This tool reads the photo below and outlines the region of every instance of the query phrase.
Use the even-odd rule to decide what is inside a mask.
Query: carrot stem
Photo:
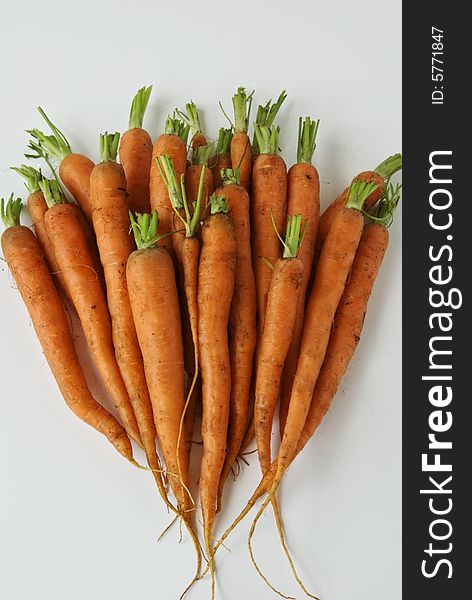
[[[58,183],[55,179],[50,180],[43,177],[39,182],[39,186],[49,209],[56,204],[67,203],[67,200],[64,195]]]
[[[223,186],[234,184],[239,185],[240,183],[240,171],[239,167],[236,169],[229,168],[221,169],[221,174]]]
[[[199,164],[208,166],[209,160],[211,155],[213,151],[214,144],[212,143],[206,145],[202,145],[194,149],[192,158],[192,162],[195,166]]]
[[[178,109],[176,111],[183,121],[185,121],[189,126],[193,138],[196,134],[201,133],[201,129],[199,116],[197,107],[193,101],[191,101],[185,105],[186,114]]]
[[[142,128],[144,116],[148,105],[149,100],[152,90],[152,85],[147,87],[145,86],[139,89],[132,101],[130,112],[129,121],[129,129],[138,128]]]
[[[137,249],[145,249],[154,248],[161,236],[157,235],[157,230],[159,222],[157,211],[153,211],[151,215],[144,213],[136,213],[135,217],[131,211],[129,211],[129,215],[131,227],[134,237]]]
[[[395,211],[398,205],[400,198],[402,185],[400,184],[394,185],[390,183],[386,186],[386,190],[383,197],[379,203],[376,215],[371,215],[366,212],[367,217],[375,222],[380,224],[388,228],[393,223]]]
[[[212,195],[209,199],[210,210],[212,215],[217,214],[227,214],[229,211],[229,204],[226,199],[223,195],[212,194]]]
[[[298,139],[297,150],[297,162],[311,164],[314,152],[316,148],[316,141],[320,120],[313,121],[308,115],[304,121],[301,116],[299,119]]]
[[[115,162],[116,160],[118,149],[120,137],[120,133],[116,132],[113,135],[106,132],[100,135],[100,160],[102,163],[107,162]]]
[[[62,161],[67,155],[72,153],[70,145],[66,137],[54,124],[49,118],[41,107],[38,107],[38,111],[52,131],[52,135],[47,135],[35,128],[25,131],[35,139],[29,141],[28,147],[36,153],[24,155],[29,158],[44,158],[46,161],[52,157],[60,161]]]
[[[360,180],[355,180],[350,186],[346,203],[346,207],[361,211],[363,207],[364,203],[368,196],[378,188],[378,185],[373,183]]]
[[[233,135],[232,128],[220,128],[217,142],[216,147],[216,153],[217,157],[221,155],[228,155],[230,150],[230,146]]]
[[[253,90],[248,97],[245,87],[240,86],[237,90],[236,94],[232,96],[232,100],[234,111],[234,128],[236,132],[247,132],[254,92]]]
[[[17,173],[25,179],[25,185],[27,189],[30,194],[40,191],[40,186],[39,184],[43,176],[40,169],[35,169],[34,167],[27,165],[23,164],[18,167],[11,167],[11,169]]]
[[[0,200],[0,215],[2,220],[5,227],[6,228],[12,227],[20,225],[20,217],[21,211],[23,207],[21,198],[14,199],[14,193],[11,193],[5,208],[5,202],[3,196]]]
[[[389,179],[395,173],[402,169],[402,155],[399,153],[391,156],[384,160],[381,164],[376,167],[375,172],[385,179]]]
[[[278,155],[278,145],[279,141],[280,127],[275,127],[271,128],[266,125],[261,125],[256,122],[254,125],[254,130],[260,154],[269,154]]]
[[[264,125],[270,128],[272,125],[281,107],[287,96],[286,91],[283,90],[274,104],[272,104],[272,100],[270,100],[264,105],[259,105],[256,116],[255,124]],[[254,133],[252,148],[253,153],[258,154],[260,151],[256,134]]]
[[[182,139],[186,145],[187,143],[190,130],[190,126],[176,116],[176,112],[175,110],[171,118],[170,114],[166,120],[165,129],[165,134],[172,135],[176,135]]]

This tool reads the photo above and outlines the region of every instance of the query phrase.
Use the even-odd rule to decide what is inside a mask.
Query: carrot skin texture
[[[114,353],[110,316],[101,283],[94,269],[93,261],[74,205],[67,203],[55,205],[47,211],[45,218],[46,230],[54,250],[56,257],[83,328],[84,334],[96,367],[119,413],[128,434],[141,445],[137,423]]]
[[[273,226],[271,216],[271,209],[277,230],[282,232],[284,223],[286,204],[287,178],[286,164],[281,157],[275,155],[259,154],[255,160],[252,174],[251,223],[251,230],[253,239],[252,250],[257,299],[257,326],[258,336],[262,336],[265,316],[268,292],[272,275],[271,268],[261,259],[264,258],[273,265],[281,255],[281,245]]]
[[[91,189],[92,217],[106,282],[108,306],[111,320],[113,344],[117,363],[131,403],[149,464],[155,471],[160,467],[155,444],[156,432],[153,418],[151,402],[145,376],[143,360],[135,328],[127,286],[126,265],[129,257],[136,247],[129,231],[129,217],[125,189],[126,181],[123,167],[114,162],[105,162],[96,166],[91,175]],[[161,478],[160,474],[154,473],[155,478]]]
[[[234,225],[236,240],[236,261],[234,283],[234,290],[229,318],[230,358],[231,362],[231,396],[227,448],[225,461],[221,475],[218,494],[218,510],[220,509],[223,486],[240,450],[247,423],[254,354],[256,343],[256,294],[254,274],[252,267],[249,195],[244,187],[232,184],[217,190],[216,195],[225,195],[230,207],[230,217]]]
[[[17,226],[6,229],[2,236],[2,246],[3,252],[29,314],[46,359],[66,403],[76,416],[105,436],[125,458],[132,460],[132,451],[131,444],[125,431],[115,418],[94,399],[88,387],[75,350],[64,308],[43,256],[43,252],[31,230],[23,226]]]
[[[233,224],[228,215],[218,214],[207,218],[203,227],[203,243],[201,251],[198,278],[198,327],[199,349],[202,383],[202,425],[203,453],[201,466],[200,493],[204,525],[205,543],[211,561],[213,540],[211,535],[215,518],[219,482],[225,458],[227,429],[228,425],[231,393],[231,367],[228,344],[228,322],[233,292],[236,261],[236,238]]]
[[[207,145],[207,141],[205,135],[201,132],[196,132],[193,136],[191,142],[191,146],[194,151],[199,147]]]
[[[240,183],[246,190],[250,191],[251,187],[252,164],[253,162],[251,152],[251,142],[249,137],[246,132],[240,131],[236,131],[233,136],[230,147],[231,167],[234,171],[239,167],[240,175]]]
[[[64,185],[71,194],[87,218],[90,224],[92,223],[92,215],[90,199],[90,176],[95,164],[87,157],[81,154],[75,153],[70,153],[61,162],[59,168],[59,175]]]
[[[231,160],[228,154],[220,154],[217,158],[215,165],[211,167],[214,188],[216,189],[222,186],[221,169],[231,168]]]
[[[150,173],[153,148],[152,140],[146,130],[139,128],[133,128],[125,132],[121,138],[120,142],[119,151],[120,161],[123,167],[126,179],[126,189],[128,196],[128,207],[133,212],[150,213]]]
[[[72,301],[55,256],[54,251],[47,234],[44,221],[44,218],[48,208],[47,204],[41,191],[31,193],[27,201],[28,209],[31,215],[33,228],[37,239],[54,280],[60,291],[72,305]]]
[[[178,444],[180,421],[184,406],[184,362],[179,303],[172,258],[164,248],[157,247],[151,249],[134,251],[129,258],[127,265],[127,275],[129,294],[136,330],[144,362],[145,373],[152,404],[157,435],[169,476],[169,481],[180,509],[186,511],[189,507],[189,500],[179,481],[179,460],[183,483],[188,487],[188,468],[185,447],[185,436],[181,435],[180,448]]]
[[[305,423],[314,389],[325,355],[335,313],[344,290],[345,283],[348,277],[362,233],[363,225],[363,215],[358,211],[344,206],[333,222],[322,249],[305,315],[305,321],[297,369],[293,385],[284,433],[278,455],[277,474],[273,483],[279,481],[294,455],[301,432]]]
[[[185,143],[179,136],[172,134],[161,134],[154,143],[152,155],[150,175],[150,200],[151,210],[157,210],[159,218],[158,234],[163,235],[171,232],[173,220],[174,212],[168,195],[167,188],[160,174],[156,159],[163,155],[168,155],[172,160],[178,182],[182,174],[185,174],[187,163],[187,149]],[[160,245],[164,247],[173,254],[171,235],[160,240]]]
[[[296,318],[304,265],[300,258],[279,259],[275,265],[269,290],[266,316],[263,335],[260,343],[257,361],[254,418],[256,440],[260,464],[263,474],[271,464],[271,440],[273,420],[279,396],[281,379],[286,357],[290,347]]]
[[[303,329],[307,290],[312,268],[320,211],[320,205],[319,196],[320,188],[318,172],[314,166],[306,163],[297,163],[290,168],[288,174],[287,209],[287,215],[301,214],[306,224],[305,236],[298,252],[298,257],[303,263],[303,273],[298,300],[297,314],[294,326],[292,340],[286,358],[281,383],[281,392],[279,412],[279,418],[281,437],[283,433],[293,381],[295,376]]]

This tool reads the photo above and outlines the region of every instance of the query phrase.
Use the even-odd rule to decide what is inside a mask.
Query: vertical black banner
[[[470,554],[470,526],[468,485],[471,480],[472,438],[472,397],[465,378],[472,375],[470,302],[465,286],[471,272],[472,216],[472,195],[466,188],[466,179],[472,175],[472,167],[468,162],[470,151],[463,143],[470,138],[470,118],[465,112],[469,76],[468,61],[470,56],[465,15],[460,15],[457,3],[433,1],[423,5],[404,4],[403,25],[403,98],[404,122],[403,219],[404,233],[403,256],[403,530],[403,599],[453,600],[469,596]]]

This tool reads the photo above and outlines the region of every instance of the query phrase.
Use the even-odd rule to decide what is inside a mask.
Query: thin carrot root
[[[158,544],[161,541],[170,530],[179,518],[179,516],[178,514],[174,516],[174,517],[170,523],[170,524],[165,527],[165,528],[158,537],[157,540]]]
[[[258,565],[253,552],[252,545],[252,538],[254,534],[257,524],[260,518],[265,511],[268,505],[272,501],[273,497],[270,493],[261,506],[252,523],[251,526],[248,538],[248,548],[251,560],[258,574],[272,591],[282,598],[286,600],[295,600],[294,596],[289,596],[284,594],[275,587],[264,574]]]

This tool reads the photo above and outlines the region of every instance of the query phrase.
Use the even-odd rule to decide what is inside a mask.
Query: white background
[[[375,0],[320,2],[301,0],[261,2],[100,1],[27,1],[2,4],[0,49],[2,139],[0,150],[0,194],[25,193],[19,178],[7,168],[21,162],[27,139],[24,129],[43,125],[35,109],[40,103],[64,130],[73,148],[97,158],[98,132],[126,129],[130,98],[141,85],[155,83],[145,124],[154,137],[161,131],[168,111],[192,97],[202,109],[204,130],[212,137],[225,122],[216,102],[221,99],[229,110],[231,94],[240,83],[256,90],[256,104],[286,88],[289,95],[280,115],[282,153],[289,163],[295,158],[297,116],[307,114],[322,118],[315,161],[321,175],[323,205],[335,198],[358,171],[375,167],[383,158],[401,149],[401,56],[400,3]],[[155,538],[169,521],[149,474],[135,470],[119,457],[104,439],[76,419],[64,405],[46,365],[25,310],[3,261],[0,273],[1,326],[0,353],[1,400],[0,405],[0,597],[10,600],[120,600],[140,598],[176,599],[193,571],[192,547],[186,536],[179,546],[176,528],[158,545]],[[289,544],[305,581],[323,600],[396,600],[400,599],[401,486],[400,469],[401,219],[399,213],[391,230],[391,243],[371,301],[363,338],[333,406],[313,440],[286,475],[281,502]],[[228,541],[231,552],[219,551],[217,597],[223,600],[274,598],[251,566],[245,546],[249,522],[244,522]],[[284,591],[302,599],[279,547],[270,510],[256,531],[255,550],[267,575]],[[258,480],[258,467],[254,454],[235,485],[228,485],[224,510],[216,526],[220,534],[246,501]],[[209,599],[209,581],[197,584],[189,595],[191,600]]]

